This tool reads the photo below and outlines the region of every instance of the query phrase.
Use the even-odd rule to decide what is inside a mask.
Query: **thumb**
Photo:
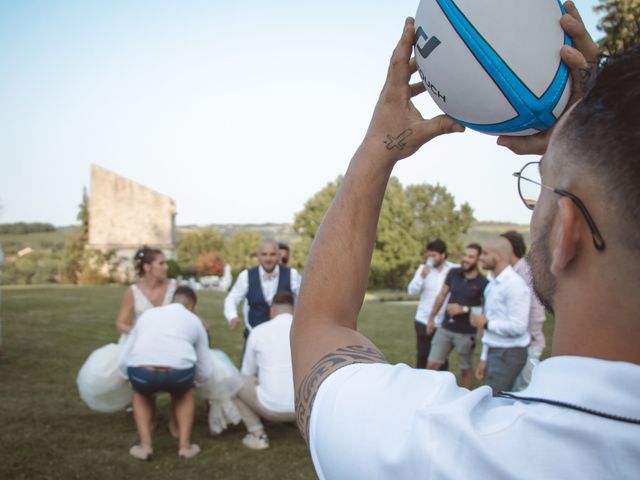
[[[465,127],[459,124],[454,120],[446,115],[442,114],[430,119],[421,121],[414,130],[419,138],[423,141],[426,142],[438,136],[451,133],[460,133],[465,131]]]

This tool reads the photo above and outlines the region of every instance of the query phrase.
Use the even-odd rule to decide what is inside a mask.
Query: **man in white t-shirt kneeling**
[[[234,399],[248,432],[242,441],[245,446],[252,449],[264,449],[269,447],[269,441],[260,418],[275,422],[295,422],[293,379],[289,337],[294,307],[293,295],[286,290],[275,294],[270,311],[270,320],[254,328],[248,337],[241,372],[246,377],[244,385]]]
[[[155,393],[168,392],[171,396],[171,415],[176,424],[179,443],[178,455],[182,458],[191,458],[201,451],[198,445],[190,443],[195,407],[193,393],[194,382],[203,382],[211,375],[212,369],[210,358],[208,337],[202,322],[193,312],[197,301],[196,293],[189,287],[181,286],[176,289],[172,304],[147,310],[139,317],[130,333],[120,358],[120,370],[125,370],[133,389],[133,412],[140,443],[130,448],[130,454],[139,460],[150,460],[152,456],[152,433],[155,414]]]

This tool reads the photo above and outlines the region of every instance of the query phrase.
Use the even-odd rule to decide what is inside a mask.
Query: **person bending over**
[[[149,309],[140,316],[130,334],[121,356],[121,368],[125,369],[133,389],[133,410],[140,443],[129,450],[131,455],[141,460],[150,460],[153,454],[152,441],[152,433],[155,414],[155,394],[159,392],[168,392],[171,396],[171,415],[175,418],[179,444],[178,455],[182,458],[191,458],[201,451],[199,446],[190,442],[195,407],[193,393],[194,382],[204,382],[211,374],[212,370],[209,353],[208,338],[201,320],[193,313],[197,300],[195,292],[189,287],[182,286],[177,288],[170,305]]]

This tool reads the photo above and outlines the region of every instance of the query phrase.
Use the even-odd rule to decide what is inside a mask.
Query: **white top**
[[[283,413],[294,413],[294,391],[290,344],[289,336],[293,316],[287,313],[278,315],[272,319],[259,325],[252,330],[248,338],[242,364],[241,373],[246,376],[257,376],[259,383],[257,387],[257,397],[262,406],[274,412]]]
[[[156,307],[144,294],[140,289],[137,284],[133,284],[130,286],[134,300],[134,318],[136,319],[146,310]],[[170,304],[176,289],[177,283],[175,279],[169,279],[166,292],[162,304],[163,306]]]
[[[178,302],[165,306],[152,308],[144,312],[137,320],[127,339],[120,358],[121,371],[126,372],[126,367],[148,366],[165,367],[179,369],[187,369],[196,366],[196,380],[201,383],[211,375],[212,369],[209,352],[208,337],[200,319]]]
[[[243,313],[245,325],[249,331],[253,328],[249,324],[248,314],[249,308],[246,298],[249,289],[248,270],[244,270],[239,274],[235,283],[225,298],[224,307],[224,314],[228,322],[234,318],[238,317],[237,308],[240,303],[244,300]],[[270,305],[277,291],[280,268],[278,264],[270,276],[264,270],[262,266],[259,266],[260,282],[265,300]],[[294,269],[290,267],[290,287],[296,299],[299,291],[301,280],[299,273]]]
[[[445,260],[442,270],[438,271],[436,268],[432,267],[426,277],[422,277],[421,272],[425,264],[420,265],[408,286],[408,295],[420,295],[419,303],[417,308],[415,320],[420,323],[427,324],[436,298],[440,292],[450,269],[459,266]],[[435,323],[438,328],[441,325],[445,315],[447,302],[445,300],[435,319]]]
[[[526,479],[637,479],[640,471],[640,426],[608,419],[567,408],[492,397],[491,388],[484,386],[471,391],[457,386],[452,373],[413,369],[405,365],[356,364],[339,369],[321,384],[313,405],[310,422],[309,443],[314,466],[320,479]],[[553,399],[615,415],[640,419],[640,366],[624,362],[613,362],[584,357],[555,357],[544,361],[534,371],[531,385],[517,395]]]
[[[501,348],[524,347],[529,346],[530,338],[528,330],[530,302],[531,298],[530,289],[520,275],[515,272],[511,266],[507,266],[496,278],[491,277],[484,292],[485,296],[484,314],[488,321],[488,326],[485,330],[482,338],[483,348],[481,356],[482,360],[486,360],[489,347]]]

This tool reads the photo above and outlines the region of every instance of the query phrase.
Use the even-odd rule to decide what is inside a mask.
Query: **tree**
[[[391,177],[385,193],[377,229],[375,245],[371,265],[369,288],[400,288],[406,284],[421,247],[411,233],[412,219],[411,209],[400,181],[395,177]]]
[[[473,220],[472,209],[467,203],[456,209],[455,199],[442,185],[412,185],[404,189],[396,177],[392,177],[386,190],[378,225],[369,281],[370,288],[400,288],[406,284],[413,269],[420,260],[422,251],[427,241],[437,238],[441,238],[455,247],[454,251],[461,251],[462,236],[469,228]],[[296,231],[303,236],[303,243],[308,244],[312,240],[342,181],[341,176],[328,184],[306,202],[302,211],[296,214],[294,224]]]
[[[222,235],[216,230],[211,228],[194,231],[186,234],[178,240],[177,251],[177,260],[181,268],[192,268],[196,267],[196,262],[198,258],[205,254],[220,254],[224,247],[224,241]]]
[[[343,175],[339,175],[334,182],[330,182],[323,188],[309,199],[305,204],[302,211],[298,212],[294,218],[294,228],[301,236],[313,239],[325,215],[334,198],[343,179]]]
[[[449,252],[452,257],[457,257],[463,252],[463,235],[467,233],[474,220],[473,210],[468,203],[463,203],[457,210],[454,196],[444,186],[440,185],[419,184],[417,185],[409,185],[405,190],[412,216],[411,235],[424,248],[428,242],[438,238],[447,243]]]
[[[242,231],[237,233],[230,239],[225,242],[222,258],[231,265],[233,274],[235,275],[242,270],[254,266],[256,262],[257,251],[262,237],[256,232]]]
[[[83,271],[86,267],[85,256],[86,246],[88,242],[89,226],[89,218],[88,197],[86,188],[83,188],[82,202],[78,206],[79,210],[76,218],[81,222],[81,227],[78,233],[74,237],[66,251],[66,257],[61,274],[63,282],[72,283],[77,284]]]
[[[640,43],[640,0],[600,0],[598,5],[593,8],[594,12],[603,16],[597,26],[598,30],[604,33],[605,37],[598,42],[603,53],[609,55],[629,48]]]

